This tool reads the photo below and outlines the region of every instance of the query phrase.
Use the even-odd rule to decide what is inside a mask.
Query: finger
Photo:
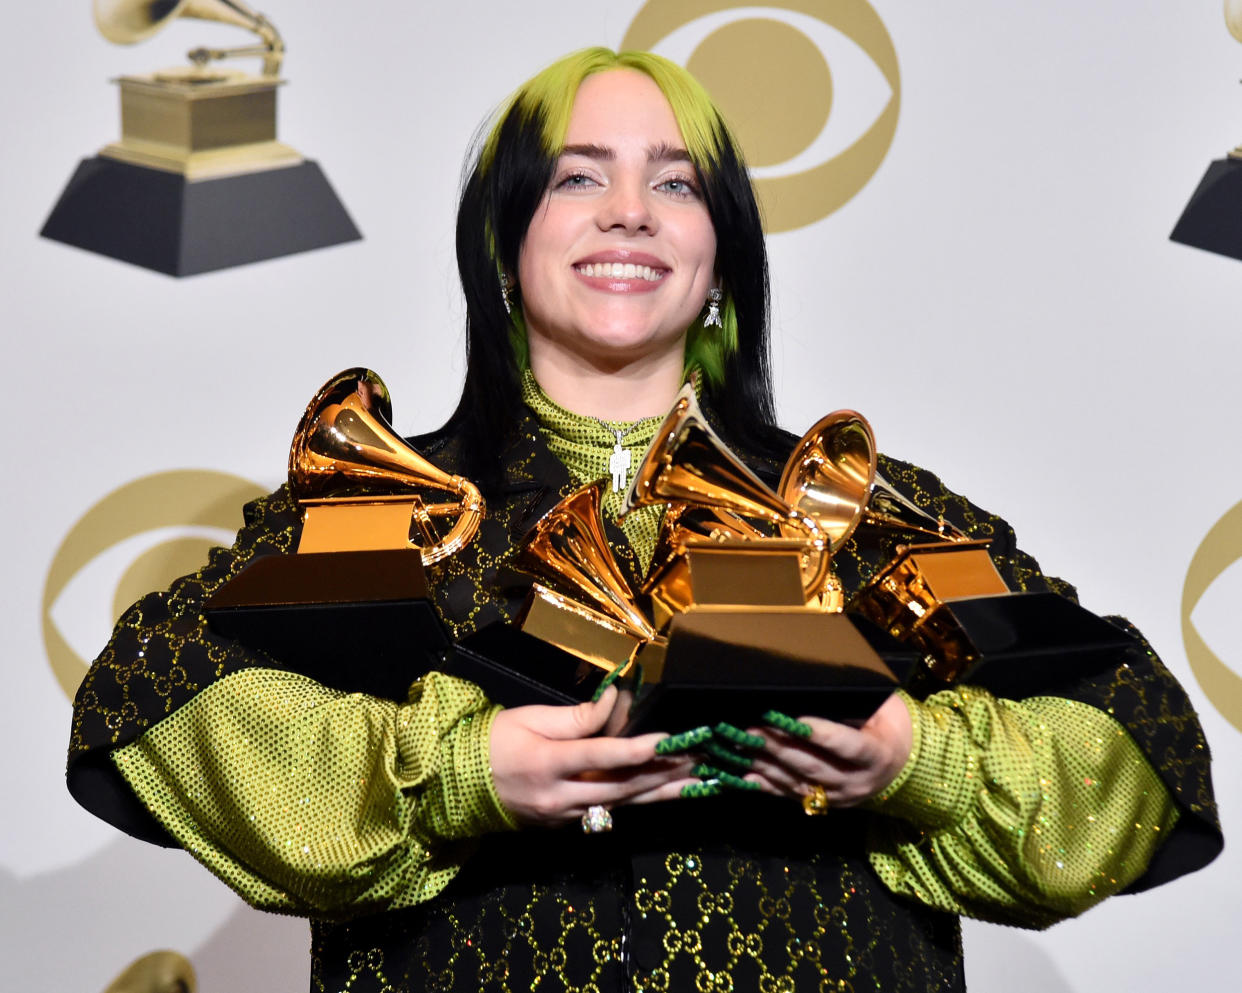
[[[674,780],[630,797],[624,802],[628,805],[637,805],[672,800],[679,798],[686,787],[693,785],[701,785],[701,781],[691,777],[687,777]]]
[[[641,766],[658,758],[655,747],[663,735],[655,734],[632,739],[604,737],[562,742],[550,755],[550,768],[558,778],[573,778],[596,773],[616,772]]]
[[[601,730],[608,719],[616,702],[617,690],[610,685],[597,700],[569,706],[532,705],[521,708],[524,724],[546,738],[560,740],[587,738]]]
[[[563,784],[563,796],[567,810],[585,811],[588,806],[600,805],[612,807],[631,802],[632,798],[657,790],[670,783],[678,782],[683,784],[689,779],[684,768],[669,769],[657,768],[615,780],[585,780]]]
[[[745,778],[770,786],[770,791],[789,796],[798,796],[805,790],[805,777],[795,773],[779,763],[762,758],[757,761]]]

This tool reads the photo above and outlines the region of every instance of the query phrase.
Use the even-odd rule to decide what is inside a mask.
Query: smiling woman
[[[71,787],[104,816],[144,837],[176,841],[254,905],[312,918],[314,989],[484,991],[963,990],[959,914],[1042,928],[1123,889],[1143,889],[1205,864],[1220,848],[1204,743],[1184,693],[1140,638],[1095,676],[1067,678],[1046,696],[1011,702],[966,685],[919,699],[897,692],[860,728],[806,715],[771,715],[765,728],[704,727],[678,736],[611,737],[617,690],[577,707],[496,707],[476,685],[435,671],[413,684],[404,703],[334,692],[208,629],[203,602],[254,555],[290,553],[302,527],[297,505],[285,489],[251,505],[236,544],[167,592],[145,597],[125,615],[79,691],[70,757]],[[626,475],[686,379],[697,385],[706,419],[756,473],[774,483],[795,439],[776,428],[767,365],[767,266],[757,207],[734,141],[705,92],[683,69],[651,55],[592,49],[569,56],[533,78],[507,104],[473,164],[460,206],[456,244],[468,315],[468,364],[461,402],[448,425],[413,441],[440,469],[479,481],[488,512],[469,546],[427,568],[428,596],[455,638],[516,616],[530,584],[512,569],[517,543],[546,512],[581,485],[612,473],[604,530],[624,578],[639,586],[655,546],[658,505],[616,519]],[[1010,590],[1075,594],[1017,549],[1010,529],[914,466],[882,458],[882,471],[906,499],[970,537],[989,540],[995,566]],[[858,591],[892,557],[899,535],[862,525],[832,560],[846,592]]]

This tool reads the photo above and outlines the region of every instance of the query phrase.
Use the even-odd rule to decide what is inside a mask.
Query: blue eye
[[[692,182],[683,178],[671,178],[659,183],[657,188],[665,191],[678,198],[691,198],[697,196],[698,191]]]
[[[584,189],[596,185],[594,178],[582,173],[573,173],[559,180],[555,186],[559,189]]]

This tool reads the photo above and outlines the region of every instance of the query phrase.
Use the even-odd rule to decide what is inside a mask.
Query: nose
[[[598,225],[603,231],[621,231],[630,235],[646,234],[654,235],[658,228],[658,222],[652,210],[648,192],[642,183],[617,182],[613,184],[600,202]]]

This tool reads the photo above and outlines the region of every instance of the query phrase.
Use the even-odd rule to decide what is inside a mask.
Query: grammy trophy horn
[[[601,507],[607,480],[600,479],[580,488],[545,514],[524,540],[516,562],[517,567],[535,576],[556,592],[574,602],[588,604],[641,640],[650,641],[658,635],[634,601],[634,596],[612,555],[605,532]]]
[[[900,494],[877,470],[877,455],[873,431],[863,415],[851,410],[839,410],[822,417],[802,438],[787,461],[778,488],[779,495],[791,505],[816,520],[830,539],[832,552],[840,550],[860,523],[908,532],[942,541],[960,541],[966,537],[959,529],[934,518]]]
[[[228,24],[250,30],[261,38],[263,45],[229,49],[196,49],[189,54],[191,61],[201,65],[211,60],[237,57],[258,56],[264,59],[263,72],[266,76],[278,76],[285,48],[278,31],[265,16],[253,10],[242,0],[118,0],[94,0],[94,17],[98,29],[108,40],[120,44],[133,44],[152,36],[177,18],[196,19]]]
[[[359,505],[364,517],[384,503],[409,506],[409,513],[396,520],[407,536],[412,523],[427,542],[419,545],[424,566],[439,562],[464,547],[473,537],[485,513],[485,504],[477,487],[467,479],[441,471],[400,437],[391,426],[391,400],[382,379],[370,369],[352,368],[333,377],[314,395],[295,432],[289,455],[289,490],[308,510],[307,527],[310,523],[310,508],[320,506],[344,509]],[[452,494],[453,501],[426,505],[415,491],[422,489],[444,490]],[[449,531],[441,538],[433,523],[434,517],[457,517]],[[356,528],[357,516],[345,527]]]
[[[830,574],[828,539],[812,516],[790,505],[762,481],[732,453],[707,422],[699,407],[692,386],[686,385],[678,395],[673,408],[663,422],[638,467],[624,505],[623,514],[647,505],[666,503],[703,507],[741,518],[755,518],[779,526],[784,534],[804,540],[810,564],[803,577],[807,599],[817,596]]]

